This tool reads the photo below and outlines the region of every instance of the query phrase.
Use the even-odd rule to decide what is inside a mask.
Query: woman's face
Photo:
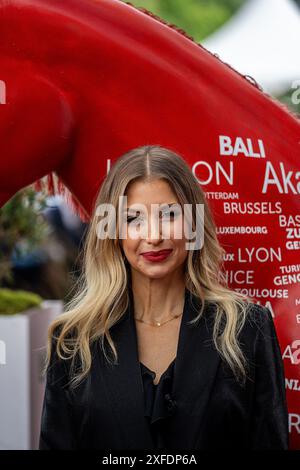
[[[119,239],[125,255],[132,269],[150,278],[162,278],[170,274],[179,268],[185,262],[188,252],[185,245],[186,241],[184,233],[183,211],[181,209],[178,199],[167,182],[161,179],[150,182],[135,181],[128,186],[126,194],[127,198],[127,204],[123,209],[128,211],[124,219],[125,223],[125,239]],[[169,255],[160,259],[147,257],[142,253],[161,250],[171,250]],[[154,204],[158,206],[161,212],[156,212]],[[177,207],[169,207],[168,204],[177,204]],[[135,203],[143,206],[132,207]]]

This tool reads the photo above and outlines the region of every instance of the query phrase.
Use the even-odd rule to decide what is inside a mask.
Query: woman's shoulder
[[[59,338],[62,331],[63,325],[59,324],[53,330],[51,336],[51,345],[49,363],[47,369],[47,378],[48,384],[55,385],[63,386],[67,383],[70,372],[71,359],[66,357],[60,349],[60,356],[57,349],[57,347]],[[72,332],[67,335],[67,340],[72,340]]]
[[[256,329],[263,327],[267,325],[273,324],[273,318],[271,312],[269,308],[256,303],[252,301],[246,301],[242,302],[243,308],[242,310],[240,302],[236,311],[238,316],[244,318],[244,326],[258,330]],[[217,308],[217,303],[210,301],[205,301],[204,311],[207,316],[215,319],[216,312]]]
[[[273,317],[271,312],[269,308],[253,302],[247,302],[246,305],[246,321],[255,328],[259,328],[263,327],[267,325],[273,324]]]
[[[269,308],[256,303],[252,301],[243,301],[242,305],[239,303],[235,313],[236,317],[236,324],[241,325],[239,329],[240,336],[248,336],[252,339],[260,333],[264,334],[266,333],[275,334],[275,327],[272,314]],[[210,320],[210,325],[214,324],[216,317],[216,312],[218,307],[215,302],[206,302],[204,311],[206,319]],[[221,324],[224,327],[230,317],[224,314]]]
[[[256,340],[260,338],[264,339],[277,338],[275,326],[273,317],[271,312],[269,308],[253,302],[246,302],[246,312],[244,325],[241,334],[250,336],[251,338],[255,338]]]

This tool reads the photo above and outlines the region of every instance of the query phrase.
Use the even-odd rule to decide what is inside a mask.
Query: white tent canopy
[[[201,43],[206,48],[219,56],[222,61],[229,64],[244,75],[251,75],[263,88],[267,92],[274,95],[278,95],[292,88],[294,82],[300,79],[300,8],[291,0],[248,0],[227,23]]]

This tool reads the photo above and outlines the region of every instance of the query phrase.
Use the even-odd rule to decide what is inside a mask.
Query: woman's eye
[[[176,216],[176,211],[168,211],[170,212],[166,212],[162,215],[167,216],[168,215],[173,218],[174,217]]]
[[[140,216],[137,217],[133,216],[128,216],[127,219],[127,223],[131,223],[132,221],[136,221],[135,222],[143,220],[144,219]],[[161,213],[162,217],[169,216],[171,218],[177,217],[175,216],[177,215],[176,211],[171,211],[167,212]]]
[[[135,217],[131,216],[130,218],[128,215],[127,219],[127,223],[131,223],[132,221],[136,221],[141,220],[141,219],[140,215],[139,217]]]

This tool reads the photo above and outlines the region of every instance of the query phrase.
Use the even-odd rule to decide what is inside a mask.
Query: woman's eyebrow
[[[176,204],[180,204],[176,202],[172,202],[170,203],[161,203],[160,205],[164,207],[167,206],[171,207]],[[137,209],[133,208],[130,207],[125,210],[123,211],[126,212],[127,212],[131,210],[131,209],[135,210]]]

